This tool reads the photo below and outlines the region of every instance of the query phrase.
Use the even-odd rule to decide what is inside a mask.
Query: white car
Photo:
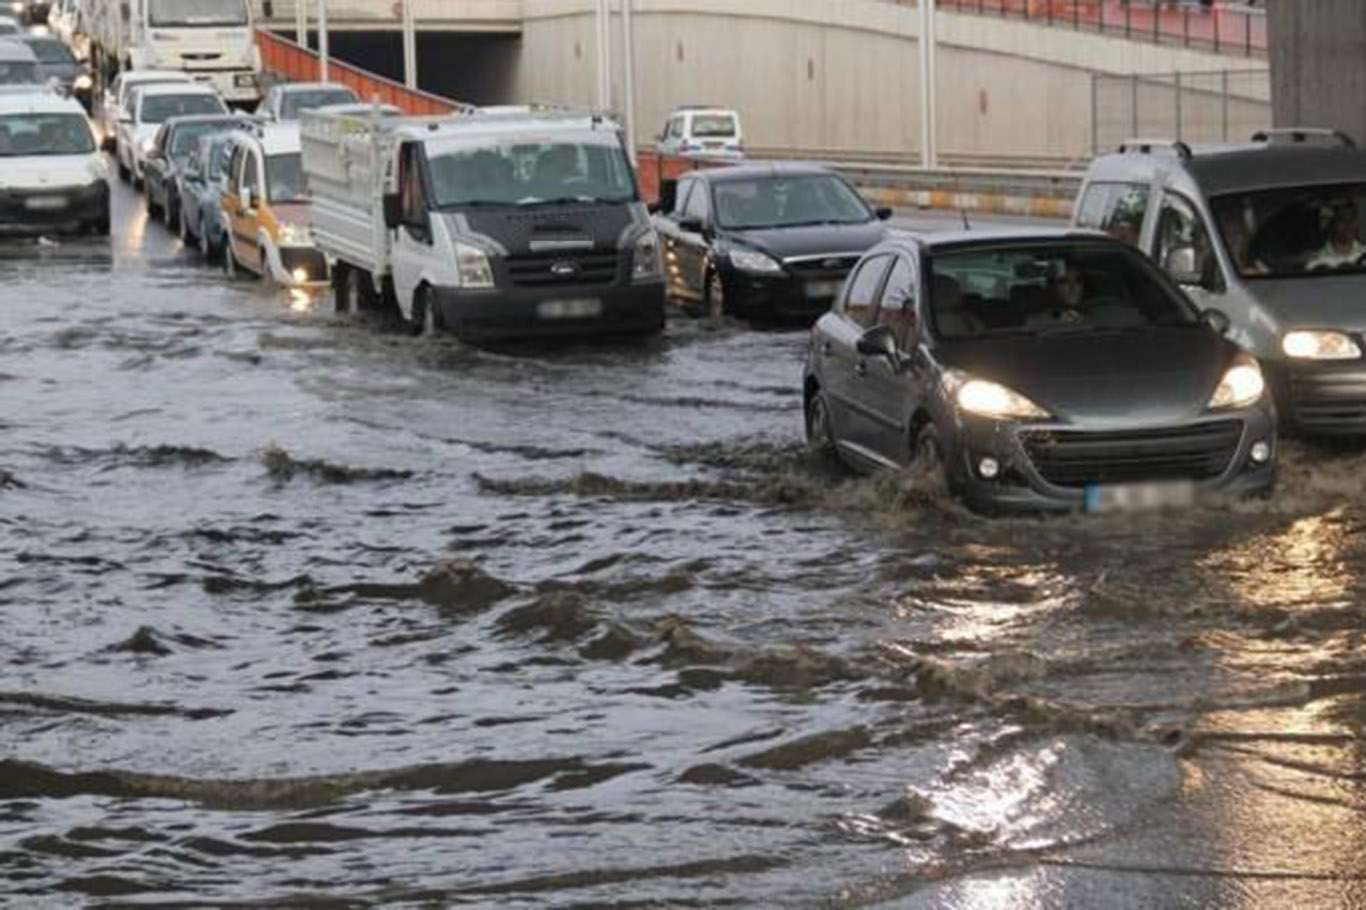
[[[302,111],[340,104],[354,104],[359,102],[358,96],[351,88],[337,83],[319,82],[285,83],[272,87],[255,111],[257,117],[272,122],[287,122],[298,121]]]
[[[18,21],[12,17],[8,16],[0,16],[0,37],[15,37],[20,36],[25,32]]]
[[[28,94],[12,93],[0,94],[0,230],[27,233],[91,233],[107,236],[110,228],[110,191],[107,162],[99,152],[92,127],[80,102],[36,89]]]
[[[117,141],[116,135],[119,122],[123,117],[134,90],[140,86],[156,84],[177,84],[192,83],[192,79],[187,73],[168,70],[136,70],[123,72],[116,76],[104,94],[102,103],[96,107],[94,114],[97,126],[106,138],[106,143],[111,138]]]
[[[32,49],[20,40],[7,40],[0,37],[0,86],[34,86],[39,84],[38,60]]]
[[[735,110],[700,106],[677,108],[671,115],[657,141],[656,150],[661,155],[676,155],[739,159],[744,157],[743,136],[740,117]]]
[[[215,89],[210,86],[191,83],[156,83],[136,88],[132,93],[129,105],[118,125],[116,155],[120,178],[131,181],[140,188],[143,180],[146,157],[155,148],[155,137],[162,123],[173,117],[213,114],[228,114],[228,108]]]

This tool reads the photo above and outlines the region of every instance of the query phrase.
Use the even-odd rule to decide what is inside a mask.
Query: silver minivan
[[[1074,211],[1074,225],[1102,230],[1139,247],[1178,283],[1202,310],[1213,310],[1215,322],[1228,321],[1228,337],[1258,358],[1274,392],[1282,426],[1309,435],[1366,435],[1366,244],[1363,240],[1362,211],[1366,206],[1366,154],[1341,132],[1299,128],[1259,132],[1244,146],[1193,147],[1179,141],[1132,140],[1114,154],[1096,158],[1087,175]]]

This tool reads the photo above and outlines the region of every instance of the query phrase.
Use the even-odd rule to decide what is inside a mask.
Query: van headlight
[[[1026,397],[999,383],[970,377],[952,370],[946,375],[945,380],[959,409],[972,414],[993,419],[1012,420],[1036,420],[1050,418],[1050,414]]]
[[[466,289],[492,289],[495,285],[490,260],[484,251],[474,246],[457,241],[455,245],[459,286]]]
[[[1286,356],[1295,359],[1322,360],[1348,360],[1361,358],[1362,351],[1355,341],[1343,332],[1298,330],[1286,333],[1282,340],[1282,349]]]
[[[279,242],[283,246],[309,246],[313,244],[310,226],[288,223],[281,223],[278,230]]]
[[[662,263],[659,240],[655,231],[650,230],[638,237],[633,247],[632,270],[632,280],[638,282],[657,280],[662,276]]]
[[[1256,362],[1249,358],[1237,360],[1226,372],[1220,381],[1208,405],[1211,410],[1229,409],[1246,407],[1258,401],[1263,395],[1265,388],[1264,378]]]

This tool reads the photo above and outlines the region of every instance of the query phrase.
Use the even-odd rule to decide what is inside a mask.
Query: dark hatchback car
[[[943,472],[952,491],[983,511],[1045,511],[1188,503],[1200,490],[1265,491],[1274,482],[1275,412],[1256,361],[1223,336],[1228,318],[1217,312],[1202,313],[1138,251],[1100,234],[1037,231],[1026,233],[960,233],[891,240],[875,248],[860,262],[835,307],[813,330],[805,375],[805,408],[808,439],[860,468],[924,465]]]
[[[210,115],[195,115],[173,118],[162,124],[153,141],[153,151],[148,155],[144,172],[147,212],[154,217],[161,217],[168,229],[178,231],[180,222],[180,178],[189,157],[201,137],[251,126],[252,121],[247,117],[214,114]]]
[[[822,167],[784,163],[772,166],[740,166],[690,172],[665,189],[654,223],[662,239],[668,293],[674,301],[718,315],[724,313],[745,317],[811,321],[827,311],[859,256],[886,236],[884,221],[891,217],[890,209],[873,210],[842,177]]]

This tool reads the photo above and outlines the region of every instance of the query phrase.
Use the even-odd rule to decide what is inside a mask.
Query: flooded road
[[[328,305],[227,281],[184,251],[121,188],[113,246],[9,244],[0,260],[0,666],[0,901],[19,906],[433,906],[1366,907],[1366,655],[1362,646],[1366,454],[1293,447],[1272,500],[1210,506],[1194,514],[1036,521],[975,518],[902,477],[846,479],[802,450],[799,381],[805,335],[679,320],[651,346],[480,352],[451,341],[415,340],[331,315]]]

